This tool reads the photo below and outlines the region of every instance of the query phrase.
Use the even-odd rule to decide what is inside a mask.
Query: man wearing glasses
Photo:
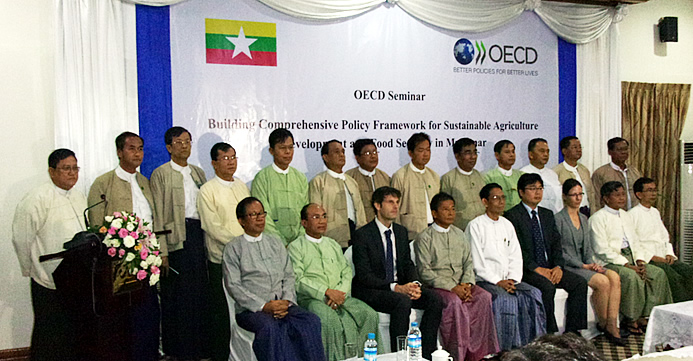
[[[465,233],[470,242],[477,284],[492,295],[493,310],[497,335],[500,349],[505,351],[525,345],[534,339],[546,333],[544,309],[540,290],[526,283],[521,283],[523,275],[522,252],[513,225],[502,215],[505,207],[506,197],[500,185],[496,183],[489,183],[480,190],[479,196],[487,212],[469,222]]]
[[[357,182],[360,192],[366,215],[366,222],[372,221],[375,217],[375,211],[369,206],[374,190],[384,186],[389,186],[391,181],[391,177],[383,171],[377,168],[379,162],[378,151],[374,142],[372,139],[359,139],[354,142],[353,150],[358,166],[347,171],[345,173],[350,176]]]
[[[562,252],[561,237],[556,226],[553,214],[549,209],[538,206],[542,199],[544,184],[541,176],[535,173],[530,173],[521,175],[517,187],[522,202],[503,214],[514,226],[521,247],[524,267],[523,276],[523,281],[541,290],[546,315],[547,325],[546,329],[548,333],[556,333],[558,329],[554,313],[554,299],[556,287],[564,289],[568,292],[565,332],[577,333],[582,329],[587,328],[587,283],[584,278],[565,269],[565,262]]]
[[[255,334],[253,350],[258,361],[291,360],[320,361],[325,360],[324,348],[320,338],[321,331],[320,318],[296,305],[295,278],[291,262],[282,241],[277,237],[269,233],[264,233],[266,214],[262,204],[257,198],[247,197],[239,202],[236,208],[236,217],[245,232],[241,235],[236,237],[225,246],[223,254],[224,287],[235,303],[235,318],[239,326]]]
[[[635,181],[633,188],[640,203],[627,212],[632,218],[639,241],[639,248],[646,250],[646,257],[650,257],[649,263],[662,269],[666,273],[672,293],[673,301],[678,302],[693,300],[693,289],[688,284],[693,278],[693,266],[680,261],[675,254],[668,231],[663,223],[659,210],[653,206],[658,196],[657,186],[654,179],[643,177]]]
[[[191,134],[184,128],[177,126],[166,130],[164,137],[165,143],[171,159],[153,171],[150,182],[154,199],[154,215],[155,223],[164,229],[173,232],[160,238],[161,254],[164,261],[164,273],[161,279],[162,341],[164,353],[172,357],[195,360],[208,357],[208,316],[209,292],[204,237],[197,208],[197,198],[199,189],[206,181],[204,171],[199,167],[188,163],[192,146]],[[173,270],[168,272],[167,265]]]
[[[563,208],[562,191],[562,183],[560,183],[558,176],[555,171],[545,166],[549,160],[550,151],[547,140],[540,138],[535,138],[530,140],[528,147],[528,152],[529,164],[520,169],[523,173],[534,173],[539,174],[544,182],[544,194],[540,206],[548,209],[555,213],[559,212]]]
[[[262,169],[255,177],[252,184],[251,195],[259,199],[266,208],[268,215],[265,226],[267,231],[280,237],[283,243],[287,245],[302,233],[300,225],[300,209],[308,203],[308,184],[305,174],[290,166],[294,153],[294,140],[291,132],[283,128],[277,128],[269,134],[269,151],[273,158],[273,163],[269,166]]]
[[[288,246],[288,252],[292,262],[296,283],[296,291],[299,305],[316,314],[320,319],[322,327],[322,340],[329,360],[335,361],[345,359],[344,343],[362,345],[366,341],[368,333],[378,333],[378,314],[363,302],[350,296],[352,277],[352,270],[339,245],[336,241],[324,235],[328,222],[326,210],[321,206],[311,203],[301,209],[301,224],[305,229],[305,234],[300,236]],[[361,348],[360,356],[363,356]]]
[[[227,143],[220,142],[214,145],[210,152],[211,162],[215,172],[215,178],[204,184],[198,193],[197,206],[200,215],[201,225],[205,233],[205,240],[208,261],[207,265],[210,284],[211,310],[212,321],[210,325],[211,341],[211,356],[214,361],[228,361],[229,353],[230,327],[228,306],[222,284],[222,255],[225,245],[237,237],[243,234],[243,229],[235,215],[237,203],[250,195],[249,191],[244,182],[234,176],[237,166],[237,158],[235,149]]]
[[[78,179],[79,168],[74,152],[67,149],[57,149],[48,156],[48,171],[51,181],[27,193],[17,206],[12,226],[13,242],[23,276],[31,278],[31,291],[34,320],[31,342],[31,360],[71,360],[75,356],[72,341],[74,335],[67,312],[62,306],[62,299],[58,296],[52,274],[60,263],[59,259],[43,262],[38,262],[41,255],[56,253],[63,250],[63,243],[69,241],[75,234],[85,229],[81,216],[82,212],[87,206],[86,198],[81,192],[73,188]]]
[[[478,157],[478,153],[475,141],[469,138],[460,138],[453,145],[453,152],[458,166],[441,176],[441,192],[448,193],[454,198],[456,210],[456,214],[454,225],[462,230],[466,229],[467,225],[471,220],[484,213],[484,206],[479,197],[479,193],[485,184],[481,174],[474,168],[477,162]]]

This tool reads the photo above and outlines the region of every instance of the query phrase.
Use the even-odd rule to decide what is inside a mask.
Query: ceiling
[[[615,6],[621,4],[638,4],[647,2],[649,0],[547,0],[550,1],[565,2],[570,3],[581,4],[592,5]]]

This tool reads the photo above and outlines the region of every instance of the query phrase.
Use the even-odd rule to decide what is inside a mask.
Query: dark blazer
[[[525,272],[533,272],[538,266],[534,256],[534,246],[532,238],[531,225],[531,218],[522,202],[507,211],[502,215],[513,224],[522,250],[523,261]],[[539,220],[542,229],[548,260],[551,267],[560,266],[562,269],[565,265],[565,261],[562,254],[561,237],[556,226],[553,213],[548,209],[541,207],[537,207]]]
[[[352,239],[353,260],[355,271],[355,275],[352,281],[352,292],[355,296],[360,293],[368,292],[368,289],[390,290],[389,284],[385,278],[385,249],[377,226],[374,220],[356,230]],[[406,228],[393,222],[393,228],[395,240],[397,283],[404,284],[417,280],[418,277],[415,266],[411,259],[410,250]]]

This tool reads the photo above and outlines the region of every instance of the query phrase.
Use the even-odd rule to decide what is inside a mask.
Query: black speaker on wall
[[[660,19],[658,24],[660,39],[661,42],[678,42],[678,17],[664,17]]]

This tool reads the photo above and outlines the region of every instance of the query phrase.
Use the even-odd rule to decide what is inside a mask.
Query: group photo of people
[[[557,288],[568,292],[563,333],[577,339],[588,326],[588,302],[596,314],[597,328],[613,345],[623,346],[627,336],[644,334],[652,307],[693,299],[693,292],[685,285],[693,276],[693,267],[678,260],[656,205],[658,197],[657,180],[646,177],[629,163],[629,140],[617,136],[606,143],[611,160],[592,172],[579,162],[582,155],[580,139],[570,135],[554,145],[541,138],[531,138],[525,151],[504,139],[492,146],[498,166],[477,170],[478,144],[466,136],[455,140],[452,150],[457,166],[441,176],[427,166],[432,156],[431,139],[426,133],[412,133],[405,144],[410,160],[390,176],[379,168],[379,151],[372,138],[355,139],[352,150],[358,166],[344,170],[348,154],[340,140],[324,141],[320,150],[325,169],[309,180],[303,171],[291,166],[295,148],[293,133],[281,127],[272,131],[267,141],[273,162],[248,180],[235,177],[241,155],[230,143],[218,142],[208,152],[215,175],[209,180],[200,166],[189,163],[194,135],[180,125],[166,130],[163,140],[171,160],[157,167],[148,179],[137,170],[146,155],[143,138],[133,132],[123,132],[114,140],[119,166],[95,179],[86,196],[74,187],[80,177],[79,155],[61,147],[47,157],[50,182],[29,192],[17,206],[12,226],[13,242],[23,275],[30,277],[34,322],[31,343],[32,359],[79,360],[74,332],[52,275],[60,261],[40,262],[41,255],[61,251],[74,234],[87,230],[81,215],[86,210],[90,225],[99,225],[118,213],[134,214],[156,231],[166,230],[159,237],[160,281],[147,284],[151,292],[122,316],[130,319],[133,360],[227,360],[237,345],[232,333],[245,332],[252,336],[252,355],[257,360],[343,360],[348,357],[346,344],[355,344],[360,358],[369,334],[374,334],[378,345],[397,351],[397,336],[408,335],[412,309],[420,310],[421,356],[428,361],[439,345],[455,360],[476,361],[525,347],[539,338],[559,334],[554,305]],[[547,166],[551,152],[561,151],[564,160],[552,169]],[[388,338],[381,334],[379,314],[389,315]],[[517,158],[527,156],[530,164],[520,169],[513,168]]]

